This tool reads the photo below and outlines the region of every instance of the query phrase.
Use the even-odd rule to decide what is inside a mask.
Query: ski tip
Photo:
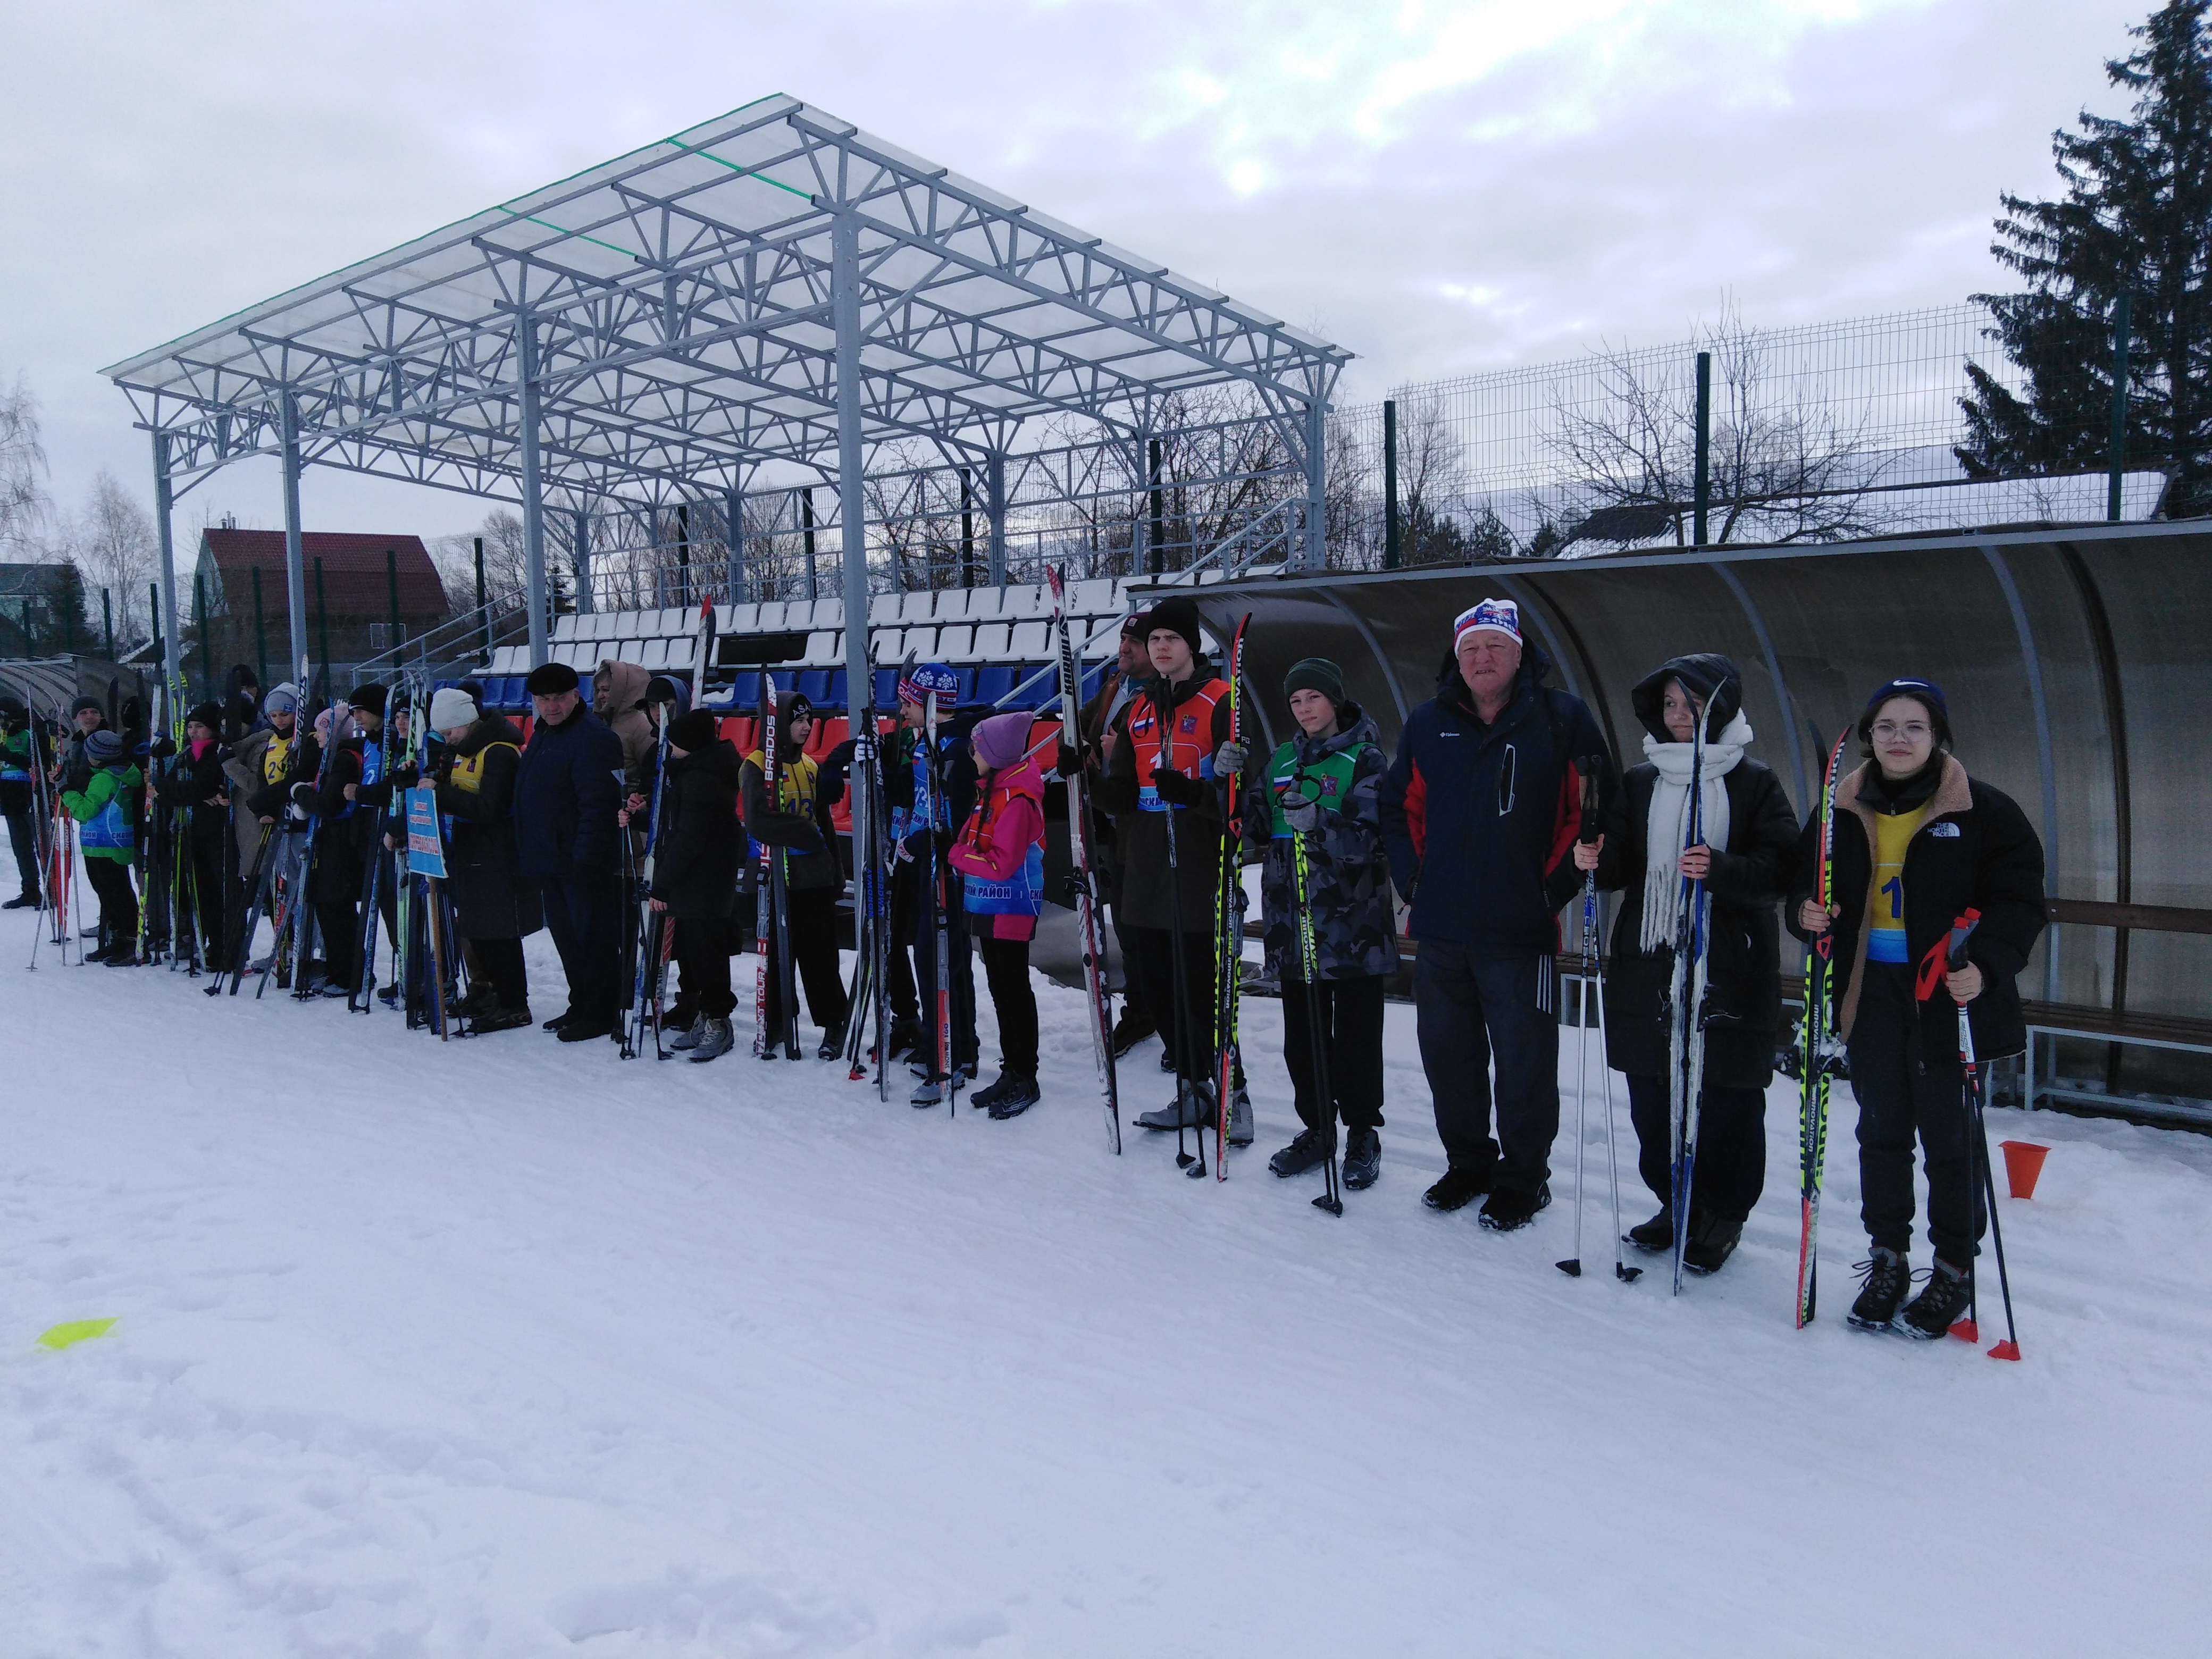
[[[1978,1329],[1977,1322],[1969,1316],[1955,1322],[1948,1329],[1948,1335],[1970,1343],[1978,1342]]]
[[[2016,1341],[2008,1339],[1998,1342],[1988,1351],[1988,1357],[1997,1359],[2016,1362],[2021,1361],[2021,1354]]]
[[[1559,1269],[1571,1277],[1581,1277],[1582,1270],[1580,1261],[1577,1258],[1559,1261],[1554,1264]]]

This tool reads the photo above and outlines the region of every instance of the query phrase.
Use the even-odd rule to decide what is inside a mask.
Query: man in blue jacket
[[[544,917],[562,963],[568,988],[568,1008],[548,1024],[565,1043],[610,1036],[616,1029],[620,995],[617,969],[619,929],[618,776],[624,763],[621,740],[585,706],[574,668],[550,662],[535,669],[526,681],[536,720],[516,771],[514,800],[519,875],[538,883]]]
[[[1382,787],[1382,817],[1395,886],[1412,908],[1418,1038],[1449,1167],[1423,1200],[1437,1211],[1452,1211],[1487,1193],[1480,1223],[1500,1232],[1523,1227],[1550,1201],[1548,1153],[1559,1127],[1557,979],[1558,912],[1581,884],[1570,854],[1579,827],[1582,778],[1609,772],[1605,742],[1588,708],[1571,695],[1540,684],[1550,665],[1539,648],[1523,641],[1516,605],[1486,599],[1455,618],[1453,656],[1440,675],[1437,696],[1409,716]],[[1497,1134],[1491,1135],[1494,1060]]]

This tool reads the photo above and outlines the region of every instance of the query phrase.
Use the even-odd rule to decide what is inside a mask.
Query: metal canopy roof
[[[1163,397],[1198,387],[1241,383],[1295,433],[1328,398],[1349,353],[877,139],[796,100],[777,94],[272,298],[106,370],[163,441],[176,488],[233,459],[282,453],[286,398],[293,403],[302,460],[511,500],[522,493],[523,382],[533,383],[545,497],[580,509],[602,495],[647,498],[747,486],[764,462],[836,476],[839,458],[832,270],[833,226],[848,213],[858,227],[863,441],[924,438],[961,461],[1008,449],[1018,424],[1039,415],[1079,415],[1134,434]]]

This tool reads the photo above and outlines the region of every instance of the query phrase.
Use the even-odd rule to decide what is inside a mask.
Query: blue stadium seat
[[[999,703],[1012,692],[1018,679],[1018,671],[1011,665],[993,665],[981,668],[977,672],[975,695],[977,702],[987,706]]]
[[[824,709],[842,710],[847,708],[846,699],[847,673],[846,670],[839,669],[832,672],[827,676],[828,683],[822,697],[817,706]]]
[[[875,705],[878,709],[888,712],[895,708],[896,704],[898,671],[896,667],[875,670]]]
[[[833,671],[816,669],[801,671],[797,677],[797,691],[806,698],[811,707],[823,709],[830,707],[830,684],[833,678]]]

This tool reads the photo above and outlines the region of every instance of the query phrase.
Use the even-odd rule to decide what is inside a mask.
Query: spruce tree
[[[2081,113],[2077,131],[2053,133],[2053,153],[2066,193],[2055,201],[2004,195],[1992,253],[2026,281],[2026,293],[1972,296],[1992,313],[1992,335],[2026,377],[2025,397],[2015,396],[1976,363],[1966,367],[1974,392],[1961,401],[1970,437],[1955,453],[1972,477],[2102,470],[2110,457],[2113,311],[2123,292],[2131,299],[2126,465],[2165,469],[2172,479],[2165,509],[2173,516],[2212,512],[2212,389],[2203,384],[2212,361],[2212,290],[2207,290],[2212,253],[2212,48],[2204,27],[2212,0],[2172,0],[2130,33],[2141,44],[2129,57],[2106,64],[2108,82],[2137,94],[2128,120]]]

